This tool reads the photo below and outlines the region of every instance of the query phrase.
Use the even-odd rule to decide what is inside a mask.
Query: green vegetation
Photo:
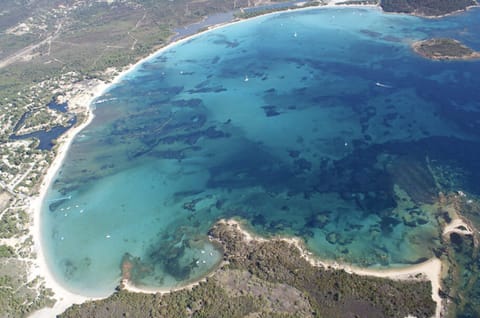
[[[428,16],[440,16],[461,10],[465,10],[468,6],[477,5],[476,0],[454,0],[456,1],[448,0],[381,0],[381,6],[384,11],[389,12],[410,13]]]
[[[458,317],[480,317],[480,309],[478,306],[480,299],[480,284],[478,274],[480,267],[480,262],[478,259],[478,246],[475,246],[472,235],[463,236],[453,233],[448,238],[452,243],[446,252],[451,263],[448,273],[448,276],[444,279],[443,284],[448,287],[443,291],[444,298],[448,298],[451,303],[449,309],[447,317],[451,318]]]
[[[52,294],[51,290],[45,288],[43,284],[36,279],[28,282],[27,266],[21,261],[13,259],[8,259],[0,258],[0,305],[2,317],[26,317],[34,311],[47,306],[51,306],[55,303],[51,298]]]
[[[24,232],[26,232],[26,227],[29,223],[29,219],[27,213],[22,210],[17,210],[9,209],[11,210],[6,210],[3,214],[0,219],[0,238],[9,238],[20,235]]]
[[[367,306],[372,314],[378,311],[380,316],[391,317],[404,317],[410,314],[419,317],[429,317],[433,314],[435,306],[431,296],[431,286],[430,282],[406,281],[395,281],[349,274],[342,270],[328,270],[314,267],[302,257],[298,248],[282,240],[269,241],[253,244],[245,244],[238,240],[239,232],[223,224],[217,224],[209,234],[218,238],[227,251],[226,260],[230,263],[229,268],[243,268],[262,279],[275,282],[282,282],[306,293],[312,306],[319,316],[332,317],[340,316],[353,308]]]
[[[416,42],[412,45],[415,52],[427,58],[438,60],[462,60],[480,58],[480,53],[473,50],[460,43],[460,42],[453,39],[443,38],[436,38],[423,41]]]
[[[16,254],[14,250],[11,246],[4,245],[0,245],[0,258],[7,258],[14,257]]]
[[[2,140],[6,141],[14,126],[25,112],[32,110],[43,110],[54,95],[68,91],[70,86],[96,78],[107,80],[112,78],[113,73],[106,74],[106,70],[110,68],[120,69],[139,60],[164,45],[172,34],[174,28],[201,20],[205,15],[233,10],[233,4],[225,0],[211,0],[203,1],[199,4],[186,1],[118,1],[111,3],[95,1],[37,1],[31,1],[24,9],[23,1],[11,1],[3,15],[9,15],[8,21],[4,22],[4,30],[11,30],[0,36],[0,92],[0,107],[9,118],[3,118],[2,123],[5,129],[0,135]],[[45,115],[36,119],[36,124],[41,125],[50,123],[52,119]],[[236,4],[248,6],[247,1],[240,1]]]
[[[86,118],[83,109],[69,109],[69,115],[46,109],[46,105],[55,97],[69,98],[88,88],[97,79],[108,81],[121,69],[153,52],[168,42],[175,28],[199,21],[207,15],[238,10],[253,5],[249,0],[162,1],[154,0],[125,0],[112,2],[92,0],[2,0],[0,13],[0,137],[0,238],[20,242],[17,246],[0,244],[0,317],[23,317],[35,310],[52,304],[51,291],[46,290],[38,278],[29,281],[27,270],[35,256],[32,252],[32,241],[26,228],[29,218],[23,207],[27,204],[26,198],[38,190],[39,183],[56,152],[36,150],[37,141],[11,142],[8,136],[17,131],[30,132],[65,124],[74,112],[80,124]],[[106,300],[71,308],[65,315],[74,317],[115,316],[129,312],[131,317],[146,316],[160,316],[233,317],[252,312],[271,317],[295,316],[294,311],[303,318],[314,314],[334,317],[342,310],[371,310],[373,317],[391,316],[394,310],[401,308],[398,313],[409,311],[420,317],[431,311],[432,302],[427,297],[429,284],[421,282],[404,283],[350,276],[343,272],[327,271],[312,268],[298,258],[297,252],[280,242],[265,243],[256,252],[243,243],[224,240],[229,237],[223,234],[222,242],[230,253],[225,255],[233,263],[216,272],[214,276],[191,291],[185,290],[162,296],[132,294],[125,291],[118,292]],[[459,10],[476,3],[472,0],[451,1],[443,0],[382,0],[383,10],[430,15],[437,15]],[[249,285],[240,287],[227,281],[225,277],[247,277]],[[240,19],[275,11],[274,8],[239,14]],[[460,307],[469,309],[460,302],[462,290],[458,288],[458,294],[452,293]],[[372,3],[376,0],[345,1],[346,4]],[[303,6],[318,6],[322,1],[308,1]],[[384,297],[387,292],[399,297],[394,304],[392,299]],[[15,129],[20,120],[28,111],[31,115]],[[243,260],[233,256],[236,252],[249,257]],[[271,4],[266,0],[259,0],[256,5]],[[411,306],[406,303],[409,296],[413,301]],[[289,293],[279,293],[278,289],[285,289]],[[398,295],[401,291],[408,291],[404,296]],[[246,295],[239,292],[246,288]]]
[[[468,198],[452,195],[446,197],[447,205],[453,206],[456,211],[461,211],[463,216],[468,218],[468,224],[473,230],[471,235],[463,235],[456,233],[451,233],[443,238],[445,248],[440,251],[449,264],[448,268],[448,272],[442,283],[443,287],[441,296],[449,302],[448,310],[445,316],[446,318],[467,317],[480,317],[480,308],[478,305],[480,302],[480,278],[478,274],[480,270],[480,260],[479,256],[480,248],[480,235],[477,229],[480,222],[480,218],[478,213],[480,206],[478,200],[472,200]]]
[[[75,305],[65,312],[61,317],[144,317],[187,317],[191,312],[196,317],[243,317],[252,312],[260,311],[265,302],[260,298],[256,298],[249,295],[234,297],[229,297],[226,291],[218,286],[216,280],[209,280],[190,291],[184,290],[165,295],[150,295],[130,293],[125,291],[121,291],[115,294],[106,300],[96,302],[92,302],[82,305]]]
[[[258,317],[345,317],[345,313],[349,313],[353,316],[364,316],[367,312],[369,317],[404,317],[411,315],[418,317],[431,317],[435,310],[435,304],[431,298],[431,286],[429,282],[415,280],[407,281],[396,281],[349,274],[342,270],[325,269],[313,266],[302,257],[298,248],[283,240],[255,241],[243,241],[243,233],[234,225],[228,225],[222,222],[215,225],[209,234],[223,246],[225,265],[219,269],[210,277],[195,287],[161,295],[142,294],[132,293],[122,290],[106,299],[72,306],[60,317],[101,317],[107,315],[111,317],[244,317],[248,315],[254,315]]]
[[[202,1],[181,0],[177,1],[139,0],[112,1],[82,0],[3,0],[0,11],[0,94],[0,239],[8,239],[7,244],[0,246],[0,317],[21,317],[35,309],[52,304],[47,292],[35,292],[36,285],[41,286],[41,281],[34,284],[28,281],[27,270],[36,256],[32,251],[32,242],[26,226],[30,221],[23,209],[28,202],[27,198],[37,193],[39,184],[57,150],[45,151],[36,149],[38,141],[12,141],[8,138],[14,133],[22,134],[48,129],[60,125],[66,126],[74,113],[80,124],[86,118],[84,108],[70,104],[68,114],[48,109],[47,105],[53,98],[66,100],[90,89],[98,80],[109,81],[121,70],[165,45],[173,34],[175,28],[199,21],[208,15],[235,10],[252,5],[249,1],[208,0]],[[264,4],[261,0],[256,5]],[[12,242],[20,242],[14,246]]]
[[[250,10],[240,10],[242,11],[236,13],[235,16],[236,18],[243,19],[251,18],[253,17],[271,13],[291,9],[298,9],[303,8],[321,6],[322,2],[313,0],[315,1],[307,1],[301,4],[297,5],[292,5],[284,7],[278,7],[278,8],[266,6],[265,8],[262,8]]]

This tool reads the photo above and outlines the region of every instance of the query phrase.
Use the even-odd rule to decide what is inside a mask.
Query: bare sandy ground
[[[451,221],[448,225],[446,225],[443,231],[443,235],[445,236],[451,233],[455,233],[463,235],[471,235],[474,233],[470,226],[463,220],[460,218],[456,218]]]

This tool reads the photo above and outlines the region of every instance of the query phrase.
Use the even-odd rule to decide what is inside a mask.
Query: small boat
[[[380,82],[376,82],[375,85],[380,87],[387,88],[394,88],[390,85],[384,84]]]
[[[249,80],[248,76],[246,75],[245,74],[244,82],[248,82]]]
[[[296,37],[297,37],[297,32],[294,32],[293,36]]]

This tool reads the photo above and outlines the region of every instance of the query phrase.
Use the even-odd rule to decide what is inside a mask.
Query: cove
[[[221,254],[208,240],[208,229],[220,218],[239,217],[261,234],[300,236],[312,251],[321,257],[363,266],[399,266],[417,263],[432,256],[440,244],[439,224],[432,207],[439,191],[459,189],[479,194],[480,115],[479,62],[438,63],[414,55],[409,45],[414,41],[434,36],[453,37],[476,49],[480,48],[480,42],[475,31],[480,28],[479,10],[436,20],[401,15],[383,14],[378,8],[323,8],[267,15],[203,33],[160,52],[131,71],[92,104],[95,116],[91,124],[76,136],[43,204],[42,217],[42,245],[51,270],[62,285],[79,294],[93,296],[108,295],[120,282],[122,261],[133,264],[130,278],[135,285],[144,288],[172,288],[199,278],[212,270],[221,258]]]

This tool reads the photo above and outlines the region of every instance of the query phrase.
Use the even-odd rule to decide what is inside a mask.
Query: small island
[[[435,39],[430,39],[416,42],[412,44],[413,50],[420,55],[426,58],[434,60],[465,60],[480,59],[480,53],[466,46],[460,42],[456,40],[447,38],[433,38]]]

